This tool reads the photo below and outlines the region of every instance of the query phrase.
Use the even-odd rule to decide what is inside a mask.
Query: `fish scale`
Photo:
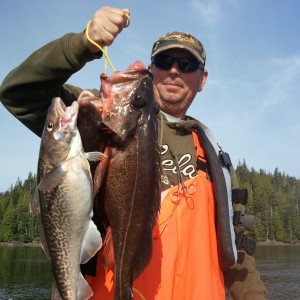
[[[76,100],[70,107],[66,107],[60,98],[54,98],[49,108],[41,141],[38,169],[38,183],[35,204],[39,201],[41,220],[42,246],[52,263],[54,279],[51,299],[74,300],[81,300],[90,298],[93,293],[80,272],[80,264],[85,263],[99,250],[102,244],[100,233],[91,219],[93,214],[92,179],[87,158],[98,161],[103,155],[99,152],[84,154],[80,135],[77,126],[77,119],[79,106]]]
[[[46,211],[48,212],[48,218],[46,218],[44,213],[43,223],[44,225],[44,230],[47,234],[47,244],[49,249],[51,249],[52,257],[56,257],[53,263],[55,265],[54,270],[57,283],[61,288],[63,294],[62,298],[71,299],[75,298],[75,295],[72,295],[72,291],[75,290],[74,285],[71,290],[69,287],[72,281],[69,274],[71,273],[70,263],[70,259],[69,257],[72,252],[74,248],[78,248],[78,245],[70,245],[69,238],[64,228],[71,225],[70,218],[72,218],[72,215],[67,213],[68,209],[65,199],[62,195],[69,192],[60,186],[54,194],[54,198],[56,202],[56,206],[50,205],[52,209],[50,215],[49,207],[46,207]],[[61,230],[54,231],[53,228],[61,228]],[[76,271],[79,272],[79,267],[76,267]],[[47,200],[51,201],[50,197],[45,201],[47,204]],[[64,189],[64,194],[60,191]],[[58,205],[59,202],[63,205]]]
[[[68,198],[70,197],[74,199],[76,195],[72,195],[70,188],[65,188],[62,186],[55,188],[52,194],[43,201],[51,205],[45,205],[44,214],[43,211],[43,207],[41,207],[43,218],[44,231],[46,235],[47,242],[47,246],[53,258],[54,270],[54,274],[56,281],[62,292],[62,299],[74,299],[77,297],[73,294],[76,289],[75,287],[77,283],[72,277],[72,272],[79,274],[80,271],[78,261],[71,258],[79,257],[80,241],[75,244],[70,242],[72,237],[69,236],[70,232],[70,228],[75,227],[76,224],[72,224],[76,220],[73,220],[74,215],[72,211],[72,204]],[[82,235],[79,231],[73,234],[73,235],[77,234]],[[77,252],[73,250],[77,248]],[[72,269],[71,271],[70,265],[72,265]]]

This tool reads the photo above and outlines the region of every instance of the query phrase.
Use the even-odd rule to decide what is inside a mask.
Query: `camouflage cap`
[[[179,48],[184,49],[188,51],[193,54],[196,59],[197,59],[204,69],[206,58],[206,53],[203,44],[191,34],[174,31],[174,32],[167,33],[163,36],[159,38],[154,42],[151,55],[151,61],[158,54],[166,50],[174,48]]]

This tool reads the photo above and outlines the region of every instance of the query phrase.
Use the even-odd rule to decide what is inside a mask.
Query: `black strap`
[[[216,223],[216,227],[218,243],[218,252],[220,264],[222,269],[224,270],[230,267],[234,264],[236,259],[234,250],[228,245],[232,245],[232,239],[230,222],[233,222],[228,217],[230,207],[226,200],[223,200],[228,198],[228,194],[227,187],[223,170],[221,163],[213,145],[212,144],[200,125],[197,132],[200,140],[205,152],[207,160],[209,163],[209,171],[211,175],[212,180],[214,183],[214,193],[217,204],[216,207],[216,217],[218,221]]]
[[[218,156],[220,161],[222,165],[223,166],[227,168],[228,170],[232,165],[232,164],[229,154],[225,152],[224,153],[222,149],[219,152],[219,156]]]
[[[249,255],[253,255],[254,252],[256,247],[256,240],[248,237],[246,232],[241,232],[236,235],[236,245],[238,250],[245,250]]]
[[[232,190],[232,199],[235,204],[239,204],[246,205],[247,203],[248,197],[248,193],[247,189],[241,189],[237,188]]]
[[[207,167],[206,161],[205,163],[202,159],[201,161],[201,157],[198,156],[197,158],[197,162],[196,169],[197,171],[200,170],[204,172],[207,172],[208,168]]]

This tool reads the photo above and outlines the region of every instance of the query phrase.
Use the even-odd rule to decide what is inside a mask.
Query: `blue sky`
[[[273,173],[276,168],[288,175],[300,178],[300,98],[300,0],[251,0],[190,0],[182,1],[166,0],[160,1],[138,0],[134,1],[114,0],[107,1],[65,0],[60,1],[46,0],[0,0],[1,37],[0,58],[0,83],[7,73],[19,64],[35,50],[48,42],[69,32],[81,32],[98,8],[105,5],[131,9],[131,24],[107,51],[116,69],[123,70],[137,59],[148,65],[152,44],[155,39],[166,32],[176,30],[192,33],[202,41],[206,48],[207,56],[208,81],[204,91],[198,94],[188,113],[204,123],[213,130],[223,150],[229,153],[234,165],[245,159],[249,168],[260,169]],[[25,180],[29,172],[36,173],[40,140],[6,111],[0,103],[0,136],[1,140],[0,153],[0,192],[6,191],[19,178]],[[70,79],[69,83],[85,88],[99,88],[100,83],[99,78],[104,69],[103,60],[97,60],[88,64]]]

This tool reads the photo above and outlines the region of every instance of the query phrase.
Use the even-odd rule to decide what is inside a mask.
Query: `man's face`
[[[203,89],[207,75],[207,71],[203,71],[199,68],[192,72],[181,72],[176,61],[169,70],[163,70],[159,68],[153,63],[150,67],[154,77],[153,80],[154,96],[162,111],[166,112],[166,113],[178,118],[184,118],[187,110],[188,109],[197,93]],[[177,48],[168,50],[163,53],[175,58],[194,57],[191,53],[183,49]]]

